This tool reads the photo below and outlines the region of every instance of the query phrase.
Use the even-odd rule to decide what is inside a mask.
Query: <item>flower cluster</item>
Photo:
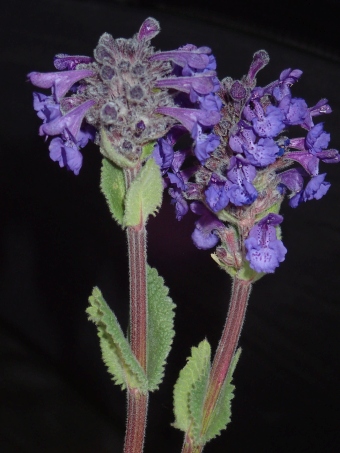
[[[80,151],[91,139],[101,146],[101,152],[107,157],[122,166],[134,166],[141,159],[143,146],[165,135],[174,124],[182,123],[190,131],[198,120],[203,127],[216,125],[220,118],[218,112],[204,105],[206,95],[219,87],[210,54],[210,49],[206,47],[199,48],[189,45],[171,52],[155,52],[149,41],[160,32],[159,22],[152,18],[147,18],[136,35],[129,39],[115,39],[107,33],[102,35],[94,52],[94,57],[58,54],[53,62],[58,72],[46,73],[31,72],[28,77],[32,84],[40,88],[51,89],[52,93],[49,97],[41,93],[34,93],[34,107],[43,123],[39,131],[40,135],[53,138],[49,144],[50,157],[60,165],[78,174],[82,164],[82,155]],[[190,99],[198,99],[202,107],[196,109],[184,108],[175,101],[179,91],[190,95]],[[178,71],[179,66],[182,70],[179,77]]]
[[[176,189],[170,188],[170,193],[176,201],[176,215],[179,220],[188,210],[187,201],[194,200],[190,207],[193,212],[202,216],[197,222],[192,238],[197,247],[203,249],[213,248],[219,242],[214,258],[229,272],[234,273],[243,268],[246,260],[252,269],[259,273],[271,273],[284,259],[286,250],[279,238],[280,232],[279,225],[283,219],[278,212],[284,197],[288,193],[290,207],[295,207],[304,201],[321,198],[331,186],[325,179],[325,174],[319,174],[319,161],[327,163],[338,163],[338,150],[328,149],[330,135],[323,130],[323,123],[314,124],[314,117],[332,112],[327,99],[322,99],[314,107],[308,107],[304,99],[292,97],[291,87],[302,76],[302,71],[287,69],[281,73],[279,79],[264,87],[257,87],[255,76],[269,61],[268,54],[262,50],[255,54],[248,73],[240,80],[233,80],[229,77],[222,80],[220,89],[214,92],[216,109],[221,115],[220,121],[204,137],[204,148],[200,144],[201,125],[198,119],[191,129],[194,141],[192,154],[200,161],[194,168],[183,170],[169,161],[168,168],[176,175],[182,175],[182,184],[176,184]],[[286,135],[292,126],[300,126],[307,136],[290,138]],[[297,168],[289,168],[296,162],[301,165]],[[171,183],[174,178],[168,173]]]
[[[188,188],[187,182],[196,170],[196,166],[181,171],[182,165],[186,158],[190,156],[192,150],[188,149],[178,151],[174,151],[173,147],[182,136],[189,132],[193,142],[192,152],[203,166],[211,154],[220,144],[220,137],[213,132],[214,125],[218,124],[221,118],[222,101],[217,93],[220,89],[220,83],[216,76],[216,60],[208,47],[197,48],[192,45],[186,45],[176,52],[157,54],[153,58],[173,57],[175,62],[174,73],[178,75],[176,79],[168,79],[160,82],[159,86],[174,86],[182,92],[176,99],[176,103],[182,107],[178,108],[160,108],[157,112],[169,115],[176,119],[180,124],[171,129],[167,136],[158,140],[155,146],[153,155],[165,176],[165,186],[169,187],[169,191],[176,209],[176,217],[179,221],[188,211],[188,204],[183,195]]]

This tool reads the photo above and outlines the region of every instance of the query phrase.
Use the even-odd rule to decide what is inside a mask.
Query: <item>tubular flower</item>
[[[248,237],[245,241],[247,252],[246,258],[249,262],[251,268],[258,272],[273,273],[280,263],[284,260],[287,250],[284,246],[281,240],[277,239],[276,228],[283,220],[282,216],[275,214],[269,214],[261,220],[251,229]]]

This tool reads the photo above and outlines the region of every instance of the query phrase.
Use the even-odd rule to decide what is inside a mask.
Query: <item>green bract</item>
[[[125,226],[137,226],[146,223],[150,214],[155,215],[162,202],[163,184],[160,169],[154,160],[151,157],[142,168],[140,172],[131,184],[127,192],[125,200],[125,209],[124,222]]]

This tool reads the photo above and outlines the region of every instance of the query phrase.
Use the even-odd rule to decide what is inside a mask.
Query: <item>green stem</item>
[[[132,351],[146,373],[147,367],[147,315],[148,311],[147,304],[147,279],[146,256],[146,229],[141,218],[141,224],[136,227],[128,227],[127,231],[129,266],[130,292],[130,342]],[[133,389],[128,389],[127,422],[124,449],[124,453],[141,453],[143,450],[146,424],[148,401],[148,394],[143,394]],[[138,173],[139,168],[125,170],[126,187],[128,188]]]
[[[244,321],[248,301],[252,285],[251,282],[239,279],[236,276],[233,281],[232,293],[227,317],[223,332],[214,359],[210,375],[208,388],[204,406],[203,415],[202,433],[203,437],[208,428],[211,415],[214,410],[233,357],[236,349]],[[199,452],[203,451],[203,445],[200,450],[191,450]],[[190,449],[184,452],[189,453]]]

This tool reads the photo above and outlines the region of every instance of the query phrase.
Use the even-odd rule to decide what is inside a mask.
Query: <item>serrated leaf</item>
[[[155,215],[162,202],[162,197],[163,189],[162,178],[159,166],[156,163],[152,157],[146,163],[136,178],[132,183],[126,195],[125,204],[125,209],[124,224],[127,226],[138,226],[141,222],[145,224],[150,214]]]
[[[209,378],[210,372],[210,356],[205,368],[200,378],[194,385],[191,393],[189,397],[189,408],[193,421],[190,434],[192,439],[194,439],[195,443],[199,445],[201,441],[201,434],[203,414],[203,410]]]
[[[210,372],[210,361],[211,349],[207,340],[203,340],[198,346],[191,349],[191,356],[187,359],[187,363],[181,371],[174,388],[174,405],[175,421],[173,426],[187,433],[191,429],[192,433],[198,430],[192,428],[194,425],[200,429],[202,413],[199,413],[202,409],[203,400],[205,396],[206,383],[205,381],[206,377]]]
[[[102,164],[101,175],[101,180],[100,184],[101,190],[104,195],[112,215],[119,225],[123,227],[124,209],[124,199],[126,191],[125,184],[124,173],[122,169],[118,167],[107,159],[103,158]]]
[[[89,315],[89,319],[95,323],[97,327],[103,359],[116,384],[121,386],[122,389],[129,388],[138,389],[144,394],[147,390],[147,379],[144,371],[134,355],[128,342],[123,333],[116,317],[104,299],[99,289],[95,287],[89,299],[90,305],[86,311]]]
[[[221,431],[225,429],[231,420],[231,400],[233,399],[235,386],[231,383],[233,375],[235,369],[241,353],[241,347],[236,352],[233,358],[227,375],[224,383],[221,390],[220,396],[217,402],[214,410],[211,416],[207,430],[204,436],[204,443],[205,443],[217,436],[220,435]]]
[[[168,289],[164,284],[163,278],[159,276],[157,270],[148,266],[147,271],[148,297],[148,329],[147,348],[148,354],[147,367],[148,387],[149,391],[153,391],[157,389],[162,381],[164,373],[164,368],[167,357],[170,351],[173,338],[175,333],[173,329],[174,321],[174,310],[175,306],[168,294]]]

